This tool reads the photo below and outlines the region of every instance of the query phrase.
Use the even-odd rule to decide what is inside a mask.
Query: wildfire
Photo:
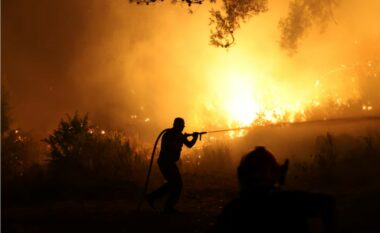
[[[214,119],[219,117],[218,123],[218,127],[228,127],[232,128],[259,125],[263,126],[272,124],[288,122],[300,122],[308,120],[314,112],[318,112],[318,118],[330,117],[337,112],[351,107],[351,103],[355,102],[361,98],[360,94],[357,89],[358,84],[356,78],[350,78],[350,81],[346,81],[345,73],[338,74],[339,71],[344,72],[348,68],[340,67],[338,71],[330,72],[335,77],[335,81],[333,86],[329,81],[331,77],[325,74],[321,75],[310,73],[310,78],[306,79],[302,78],[303,82],[298,84],[302,88],[298,88],[292,82],[282,83],[281,79],[272,74],[273,67],[266,68],[262,67],[255,68],[251,65],[256,63],[245,58],[242,54],[233,54],[223,61],[226,65],[218,65],[210,69],[209,80],[210,94],[202,100],[204,107],[211,113],[217,113],[213,117]],[[374,108],[372,105],[367,104],[358,106],[357,110],[370,111]],[[231,137],[237,137],[245,135],[245,131],[228,132]],[[283,71],[286,73],[290,71]]]
[[[271,124],[284,121],[291,122],[298,120],[305,120],[305,104],[297,99],[297,96],[288,93],[279,86],[273,85],[268,85],[263,74],[256,74],[251,70],[246,68],[250,66],[238,65],[234,64],[225,70],[219,70],[218,80],[212,80],[213,84],[211,86],[215,87],[215,97],[210,100],[206,101],[206,108],[212,112],[218,111],[220,115],[224,117],[228,127],[241,127],[253,125],[262,125]],[[243,130],[236,132],[230,132],[231,136],[236,137],[242,136],[246,133]],[[317,87],[321,86],[319,80],[318,83]]]

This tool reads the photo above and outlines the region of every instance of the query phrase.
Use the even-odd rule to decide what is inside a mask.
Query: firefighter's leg
[[[168,180],[169,187],[170,191],[169,192],[169,196],[165,205],[165,209],[170,210],[174,209],[174,207],[177,203],[179,199],[182,189],[183,185],[181,175],[177,166],[174,163],[174,166],[171,166],[170,169],[170,176]]]

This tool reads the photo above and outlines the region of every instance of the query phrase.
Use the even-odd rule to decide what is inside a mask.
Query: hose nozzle
[[[207,132],[203,131],[204,132],[200,132],[198,133],[200,137],[200,142],[202,140],[202,136],[203,134],[207,134]]]
[[[194,132],[190,134],[186,133],[184,134],[186,137],[191,136],[195,136],[193,135],[198,134],[200,138],[200,141],[202,139],[202,135],[205,134],[206,134],[208,133],[204,131],[202,132]]]

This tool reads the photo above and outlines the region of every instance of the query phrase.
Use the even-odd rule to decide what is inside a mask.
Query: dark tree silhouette
[[[85,145],[85,143],[92,139],[92,136],[90,132],[90,127],[88,123],[88,115],[86,115],[82,118],[77,114],[75,114],[74,117],[67,116],[67,120],[62,120],[60,121],[58,129],[55,130],[53,134],[49,135],[50,136],[42,141],[46,142],[50,147],[51,152],[50,155],[52,160],[57,161],[74,156],[78,156],[82,154],[81,151]]]
[[[10,129],[11,120],[10,113],[9,100],[9,96],[6,88],[6,84],[2,80],[1,87],[1,132],[2,134],[6,132],[6,131]]]
[[[337,7],[338,0],[295,0],[289,3],[289,11],[288,15],[280,20],[279,26],[281,33],[280,45],[289,52],[292,53],[296,52],[298,45],[308,28],[314,25],[319,26],[322,32],[326,28],[329,21],[333,19],[333,10],[336,5]]]
[[[333,18],[333,10],[337,5],[340,0],[292,0],[289,4],[289,8],[288,15],[279,21],[279,28],[281,33],[280,46],[291,54],[295,52],[302,38],[310,27],[315,26],[319,26],[322,32]],[[268,11],[268,0],[221,0],[221,7],[217,9],[212,8],[210,11],[210,25],[212,26],[210,38],[210,44],[217,47],[227,48],[231,46],[235,43],[235,39],[234,34],[236,30],[240,28],[240,25],[248,20],[253,16]],[[172,3],[182,2],[187,4],[189,7],[195,4],[202,4],[205,0],[171,0]],[[130,0],[131,3],[143,4],[148,5],[157,1],[155,0]],[[211,3],[216,3],[216,0],[210,0]]]
[[[102,179],[117,180],[129,179],[131,175],[131,160],[134,152],[129,139],[123,137],[121,133],[113,131],[107,132],[89,124],[88,115],[82,117],[77,113],[72,117],[68,115],[66,119],[62,119],[59,124],[57,129],[51,134],[43,140],[49,146],[49,155],[50,159],[49,164],[53,175],[56,179],[66,181],[75,180],[79,182],[79,178],[84,181],[93,179],[97,177]]]
[[[217,47],[221,47],[226,48],[230,47],[235,41],[234,34],[235,30],[240,27],[240,23],[246,21],[252,16],[267,11],[267,0],[223,0],[223,6],[222,10],[211,10],[210,24],[214,26],[215,28],[211,30],[210,41],[211,44]]]

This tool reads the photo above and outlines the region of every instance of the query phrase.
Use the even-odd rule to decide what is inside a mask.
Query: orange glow
[[[346,92],[356,88],[357,83],[354,79],[350,82],[331,86],[323,76],[317,75],[311,73],[302,75],[310,75],[310,81],[302,83],[302,89],[295,89],[291,84],[282,82],[277,78],[270,74],[272,62],[269,62],[267,67],[257,67],[249,64],[255,64],[256,62],[253,57],[238,51],[232,51],[209,67],[207,75],[207,86],[209,88],[202,100],[205,109],[216,118],[222,119],[218,122],[220,127],[241,127],[253,125],[262,125],[286,122],[304,121],[308,119],[310,112],[316,109],[325,109],[332,104],[333,110],[326,110],[332,113],[340,108],[350,107],[350,102],[359,100],[361,96],[356,92]],[[245,135],[244,131],[228,133],[232,137]],[[372,106],[363,106],[363,110],[370,110]],[[300,77],[301,80],[308,80],[308,77]],[[293,72],[290,68],[283,72]]]
[[[380,115],[380,59],[380,31],[377,24],[380,2],[376,0],[360,1],[344,1],[333,10],[334,15],[325,27],[314,22],[299,42],[297,52],[290,56],[281,48],[280,39],[279,20],[289,15],[289,1],[268,1],[268,12],[252,16],[235,32],[236,44],[227,50],[209,45],[210,27],[210,8],[221,6],[208,2],[192,8],[193,14],[189,14],[187,6],[164,1],[147,6],[138,6],[127,1],[111,1],[92,1],[88,4],[75,4],[74,9],[81,13],[68,24],[64,14],[48,14],[49,20],[37,14],[40,10],[28,10],[23,0],[6,15],[4,33],[6,43],[4,61],[8,61],[3,73],[9,78],[11,92],[15,93],[10,100],[16,126],[25,129],[37,129],[43,138],[44,133],[55,128],[58,120],[64,113],[88,112],[92,121],[111,128],[126,129],[152,140],[158,129],[169,128],[177,115],[186,119],[186,132],[272,124],[278,122],[292,122],[364,114]],[[56,3],[45,3],[32,4],[47,11],[56,10]],[[36,18],[26,25],[23,19]],[[233,132],[234,136],[245,135],[241,132]],[[24,15],[21,19],[12,18],[19,15]],[[100,134],[100,129],[91,131]],[[58,27],[54,22],[62,22]],[[69,86],[71,95],[67,94]]]

